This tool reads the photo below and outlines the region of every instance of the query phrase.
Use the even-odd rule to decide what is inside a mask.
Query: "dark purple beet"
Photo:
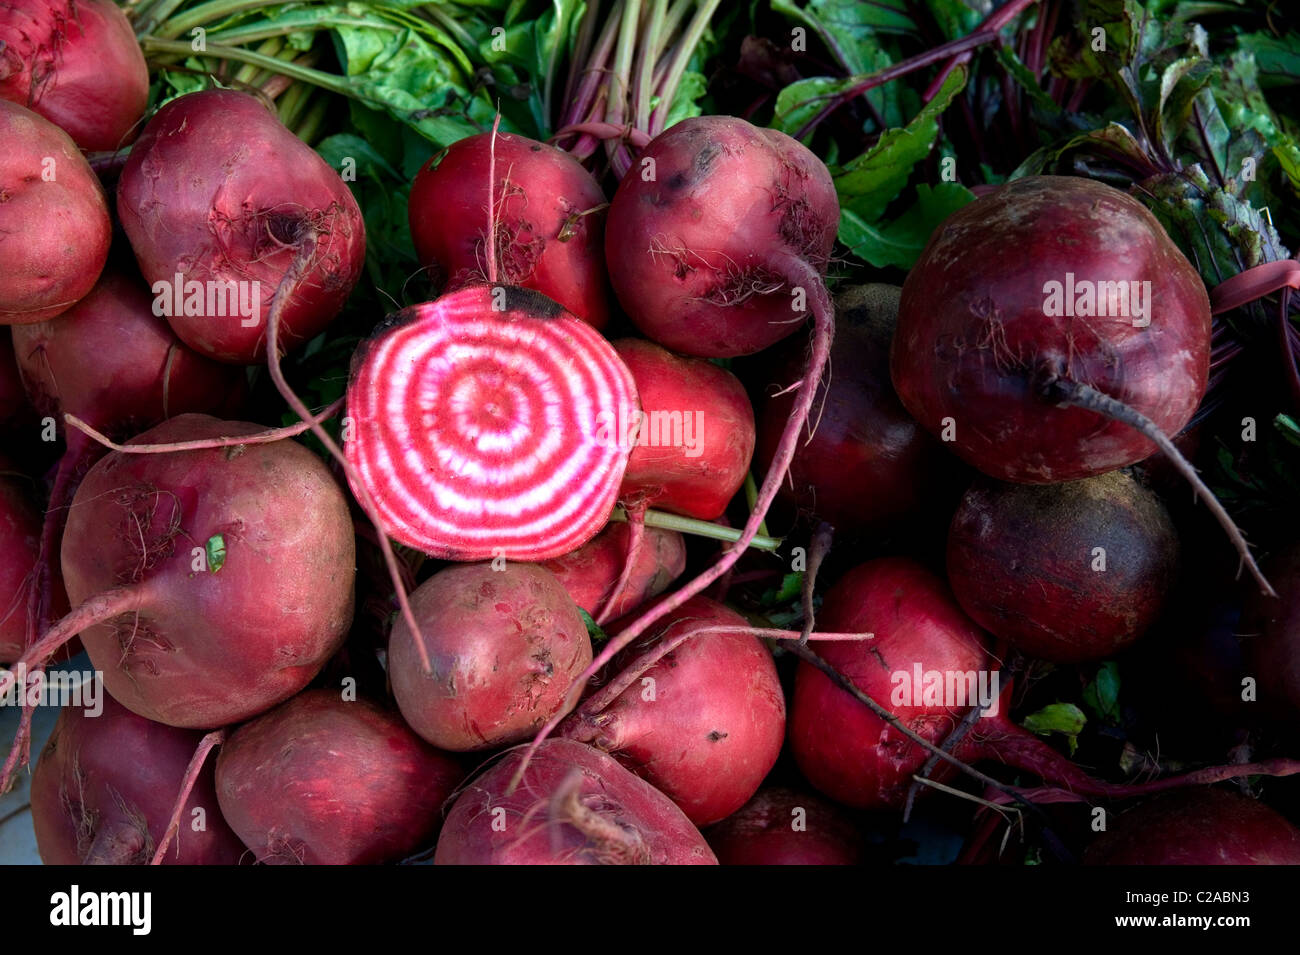
[[[952,591],[964,610],[979,625],[1029,655],[1056,662],[1081,662],[1106,658],[1140,638],[1158,616],[1177,573],[1179,547],[1174,525],[1160,500],[1126,473],[1113,472],[1088,479],[1046,486],[1014,485],[981,478],[968,490],[951,522],[947,550],[947,570]]]

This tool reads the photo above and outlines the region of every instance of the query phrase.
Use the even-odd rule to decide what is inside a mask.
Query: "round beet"
[[[619,493],[620,500],[705,520],[714,520],[721,516],[748,474],[755,443],[754,413],[745,390],[735,375],[705,360],[679,357],[652,343],[635,339],[620,339],[613,345],[631,372],[643,412]]]
[[[415,732],[438,748],[455,752],[489,749],[521,741],[538,729],[562,704],[570,684],[592,659],[591,643],[581,614],[558,580],[541,566],[510,562],[498,571],[490,564],[452,566],[434,575],[411,594],[411,603],[434,672],[425,672],[413,637],[404,619],[399,617],[390,636],[388,665],[393,694],[404,718]]]
[[[1114,472],[1087,479],[1048,486],[1011,485],[982,478],[968,490],[952,520],[947,543],[947,573],[955,598],[977,624],[1031,656],[1065,664],[1108,658],[1140,638],[1159,615],[1177,573],[1179,545],[1172,519],[1157,496],[1124,473]]]
[[[130,141],[149,101],[149,71],[130,22],[114,0],[11,0],[0,7],[0,97],[30,108],[66,131],[81,149],[88,151],[116,150]]]
[[[671,798],[697,826],[715,823],[736,811],[754,794],[777,760],[785,733],[785,702],[771,654],[739,614],[712,600],[696,596],[662,619],[653,635],[631,644],[609,667],[614,681],[589,698],[566,724],[565,735],[605,751]],[[724,632],[695,633],[698,629],[723,626]]]
[[[562,150],[515,134],[482,133],[458,141],[427,163],[416,176],[410,192],[409,214],[412,237],[421,263],[438,269],[447,280],[447,291],[490,280],[485,239],[489,222],[488,181],[495,161],[494,205],[496,280],[540,291],[595,328],[603,328],[609,318],[609,294],[603,247],[606,199],[597,181],[574,157]]]
[[[284,441],[155,454],[109,453],[87,473],[72,503],[62,544],[62,567],[69,600],[76,609],[55,628],[78,633],[113,697],[138,714],[176,727],[214,728],[251,718],[303,689],[342,643],[352,619],[355,546],[352,521],[343,492],[321,460],[302,445]],[[182,414],[133,439],[131,443],[166,443],[262,432],[263,426]]]
[[[982,472],[1007,482],[1046,483],[1082,478],[1132,464],[1154,454],[1155,446],[1135,428],[1082,407],[1062,407],[1063,383],[1084,384],[1144,415],[1170,437],[1185,427],[1204,393],[1208,379],[1211,314],[1208,296],[1197,272],[1148,211],[1134,199],[1113,188],[1081,177],[1033,176],[1009,182],[957,211],[935,231],[904,284],[892,357],[892,380],[904,405],[931,433],[946,437],[951,448]]]
[[[542,566],[553,573],[575,603],[593,617],[603,614],[612,620],[635,609],[648,600],[664,592],[686,569],[686,549],[683,537],[679,532],[653,527],[645,527],[643,544],[637,551],[627,583],[618,594],[612,593],[619,582],[628,554],[631,525],[625,522],[612,522],[591,541],[568,554],[542,562]]]
[[[764,787],[742,808],[706,832],[706,837],[722,865],[858,865],[861,859],[863,836],[856,824],[842,808],[811,793],[780,787]]]
[[[827,374],[823,376],[813,407],[816,427],[811,436],[803,436],[781,491],[782,498],[801,512],[832,525],[838,535],[852,536],[906,524],[935,499],[939,477],[951,470],[951,459],[940,446],[903,408],[889,381],[889,350],[897,314],[899,289],[886,284],[849,288],[836,299],[836,332]],[[803,376],[806,346],[801,337],[780,344],[773,371],[764,375],[768,393],[757,399],[758,429],[757,463],[764,472],[769,466],[794,405],[796,394],[783,390]]]
[[[1099,865],[1300,865],[1300,831],[1277,812],[1247,796],[1212,787],[1200,787],[1158,796],[1119,816],[1085,851],[1084,864]]]
[[[255,96],[229,90],[206,90],[180,96],[158,109],[133,147],[118,183],[116,208],[142,271],[177,335],[191,348],[216,360],[249,364],[265,356],[267,319],[274,294],[287,273],[297,268],[299,278],[280,316],[279,341],[286,350],[315,336],[338,314],[360,274],[365,254],[364,225],[359,208],[342,178],[312,149],[290,132]]]
[[[828,170],[808,149],[782,132],[759,128],[735,117],[707,116],[684,119],[659,135],[642,151],[638,162],[623,178],[610,207],[605,236],[605,254],[617,298],[638,328],[650,338],[673,351],[707,358],[752,354],[797,331],[805,314],[788,262],[793,258],[824,274],[839,223],[838,198]]]
[[[215,783],[222,814],[260,862],[279,864],[365,865],[399,860],[432,840],[441,820],[441,808],[463,775],[457,762],[426,745],[395,715],[365,700],[344,701],[336,690],[309,690],[237,729],[222,746],[216,761]]]
[[[66,310],[91,290],[106,262],[111,238],[111,226],[106,198],[99,181],[71,138],[56,126],[26,108],[0,98],[0,141],[6,145],[0,153],[0,282],[0,324],[20,324],[48,319]]]
[[[47,865],[147,865],[168,828],[187,768],[203,734],[163,725],[132,713],[106,694],[101,694],[102,713],[71,706],[64,707],[34,769],[31,784],[32,817],[40,859]],[[223,819],[214,787],[212,763],[203,766],[180,814],[180,829],[161,862],[168,865],[234,865],[247,851]]]
[[[674,803],[649,784],[621,767],[614,759],[580,743],[554,738],[539,745],[516,788],[510,785],[523,757],[523,748],[514,750],[465,787],[450,811],[438,841],[434,863],[444,865],[651,864],[716,864],[716,859],[703,837]]]

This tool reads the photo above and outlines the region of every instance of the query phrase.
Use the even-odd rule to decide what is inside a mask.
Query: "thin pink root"
[[[1284,259],[1258,265],[1242,272],[1217,285],[1211,293],[1212,314],[1220,314],[1240,307],[1283,288],[1300,289],[1300,262],[1293,259]]]
[[[194,786],[210,752],[217,746],[225,742],[228,732],[224,729],[209,732],[202,738],[183,775],[181,785],[167,829],[150,861],[150,865],[160,865],[164,860],[168,847],[179,831],[181,818]],[[176,852],[180,851],[179,840]]]
[[[293,425],[246,435],[228,436],[172,443],[122,444],[113,441],[73,414],[68,413],[63,416],[68,424],[110,450],[122,453],[143,454],[154,454],[182,452],[252,444],[272,443],[297,436],[334,416],[343,408],[345,399],[340,398],[319,413]]]

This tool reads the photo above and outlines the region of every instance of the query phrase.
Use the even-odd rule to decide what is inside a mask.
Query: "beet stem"
[[[488,230],[485,238],[487,259],[486,276],[489,283],[495,285],[498,279],[496,244],[497,228],[496,180],[495,171],[496,167],[495,148],[501,117],[499,111],[495,114],[489,145],[489,157]],[[503,202],[505,192],[503,188]]]
[[[916,798],[922,785],[940,786],[929,778],[941,758],[935,754],[931,754],[915,776],[912,783],[909,787],[903,811],[904,824],[908,821]],[[984,713],[981,707],[971,707],[958,725],[944,740],[940,748],[947,752],[953,752],[958,743],[967,735]]]
[[[225,742],[228,731],[221,729],[206,734],[200,741],[182,777],[180,788],[168,826],[149,864],[160,865],[172,840],[179,832],[181,816],[208,755],[217,746]],[[177,840],[177,854],[181,850]]]
[[[43,666],[57,650],[71,639],[85,630],[120,615],[140,608],[144,602],[144,591],[140,585],[133,584],[104,591],[88,599],[62,618],[50,628],[31,646],[26,649],[12,669],[0,670],[0,697],[4,696],[16,680],[16,670],[21,665],[27,669]]]
[[[57,622],[23,653],[11,670],[0,669],[0,698],[4,697],[16,681],[20,667],[29,674],[41,670],[58,649],[84,630],[120,615],[141,608],[146,594],[140,585],[130,585],[105,591],[88,599]],[[29,764],[31,709],[25,705],[25,687],[19,687],[18,692],[24,703],[20,725],[0,773],[0,793],[8,791],[17,767]]]
[[[1178,471],[1192,486],[1197,495],[1202,498],[1235,547],[1241,559],[1266,595],[1276,597],[1276,593],[1259,568],[1242,533],[1224,508],[1190,463],[1152,420],[1120,401],[1086,384],[1063,378],[1053,378],[1045,384],[1049,393],[1060,404],[1078,407],[1107,417],[1133,428],[1158,446]]]
[[[647,527],[654,527],[707,538],[734,543],[738,542],[745,534],[742,530],[652,509],[647,509],[644,514],[644,522]],[[777,551],[783,543],[782,539],[765,536],[760,532],[750,539],[747,546],[754,549],[768,551]],[[610,521],[628,521],[629,517],[625,509],[617,506],[611,513]]]

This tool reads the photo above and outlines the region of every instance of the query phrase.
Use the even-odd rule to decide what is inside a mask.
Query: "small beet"
[[[608,322],[610,307],[603,246],[606,198],[593,176],[570,153],[514,134],[489,132],[459,140],[424,166],[416,176],[410,193],[409,212],[412,237],[422,265],[437,267],[447,281],[446,292],[496,279],[539,291],[599,330]],[[488,184],[494,154],[496,182],[493,190],[496,276],[487,276]]]
[[[554,576],[542,567],[511,561],[498,571],[490,564],[454,565],[434,575],[411,594],[411,603],[433,671],[426,674],[406,620],[399,617],[390,636],[388,665],[393,694],[404,718],[417,734],[440,749],[455,752],[491,749],[522,740],[538,728],[561,706],[570,683],[592,659],[590,639],[578,608]]]
[[[114,151],[130,142],[149,101],[149,71],[131,24],[118,4],[110,0],[11,0],[0,7],[0,97],[28,107],[64,130],[85,151]]]
[[[904,525],[936,498],[938,477],[952,470],[952,457],[904,410],[889,380],[889,350],[897,314],[899,289],[886,285],[868,285],[848,289],[836,298],[836,333],[827,374],[819,386],[813,414],[816,427],[810,438],[804,435],[790,469],[790,480],[782,484],[781,498],[801,512],[834,526],[837,536],[851,536]],[[783,389],[803,374],[806,345],[801,336],[774,348],[774,370],[763,375],[770,392],[758,398],[758,447],[755,460],[763,472],[769,466],[794,404],[794,393],[769,394],[772,390]]]

